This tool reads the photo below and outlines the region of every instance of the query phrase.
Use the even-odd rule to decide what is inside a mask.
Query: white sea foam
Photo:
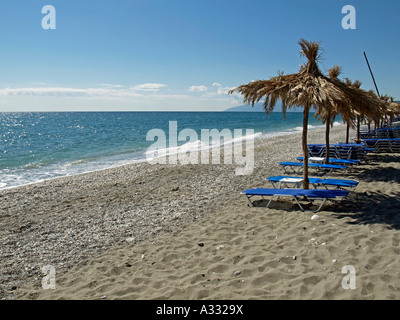
[[[146,157],[147,151],[143,151],[127,152],[112,156],[107,156],[96,159],[81,159],[73,161],[48,165],[30,164],[22,168],[14,169],[4,169],[0,171],[1,182],[0,189],[7,189],[39,182],[65,176],[70,176],[97,171],[139,162],[143,162],[147,161]],[[296,127],[276,132],[257,132],[253,134],[235,137],[234,135],[231,139],[217,139],[211,140],[212,143],[207,144],[200,140],[190,141],[181,145],[158,150],[158,157],[174,154],[193,152],[215,148],[220,148],[226,145],[231,144],[242,143],[246,141],[272,138],[278,136],[294,134],[302,131],[303,127]],[[308,129],[312,130],[320,128],[324,128],[324,125],[313,126],[309,124]],[[339,122],[334,122],[334,126],[343,125]]]
[[[203,141],[199,140],[192,142],[188,142],[178,146],[157,149],[157,153],[155,157],[164,157],[170,155],[174,155],[183,153],[194,152],[198,152],[209,149],[218,148],[228,145],[254,140],[262,137],[262,132],[259,132],[251,134],[235,137],[235,136],[231,139],[212,139],[210,144]],[[143,152],[145,156],[154,156],[154,150],[148,151]]]

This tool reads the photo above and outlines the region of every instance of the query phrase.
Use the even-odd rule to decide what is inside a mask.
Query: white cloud
[[[98,87],[86,88],[81,88],[41,86],[13,87],[0,87],[0,111],[16,111],[65,110],[174,110],[216,110],[223,110],[229,107],[239,104],[240,97],[235,94],[229,95],[228,92],[231,87],[226,87],[218,83],[208,86],[201,85],[197,86],[193,86],[186,90],[186,94],[182,94],[178,92],[171,92],[165,93],[159,90],[167,85],[159,83],[148,83],[140,84],[130,88],[116,84],[112,84],[102,83]]]
[[[82,97],[105,96],[117,97],[128,96],[141,96],[141,95],[132,91],[128,90],[124,90],[112,88],[79,88],[57,87],[34,87],[30,88],[8,88],[0,89],[0,95],[7,96],[52,96],[56,97],[59,96]]]
[[[234,89],[234,87],[225,87],[219,83],[217,82],[215,82],[211,85],[214,87],[212,91],[211,90],[203,95],[203,97],[211,98],[212,97],[219,98],[217,97],[229,96],[229,91],[232,89]],[[236,96],[236,94],[233,94],[233,96]]]
[[[208,87],[203,85],[199,85],[201,86],[191,86],[188,91],[193,92],[204,92],[208,91]]]
[[[104,83],[106,84],[101,84],[101,86],[109,88],[121,88],[124,86],[120,85],[112,84]]]
[[[155,83],[143,83],[145,84],[140,84],[130,88],[132,89],[131,90],[137,91],[156,92],[161,90],[159,89],[167,86],[165,84]]]

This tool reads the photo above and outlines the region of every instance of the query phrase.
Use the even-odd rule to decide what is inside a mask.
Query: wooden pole
[[[378,97],[380,98],[380,95],[376,82],[372,71],[366,54],[365,51],[363,53],[367,63],[372,79],[374,83],[374,87],[375,86]],[[377,129],[376,122],[375,123],[375,130]],[[379,125],[378,126],[379,128]]]
[[[325,137],[326,149],[325,164],[329,164],[330,148],[329,136],[330,130],[330,115],[329,115],[327,120],[326,123]]]
[[[303,164],[303,188],[305,189],[309,189],[308,170],[308,151],[307,138],[308,124],[309,110],[311,106],[310,105],[306,105],[304,106],[303,117],[303,128],[302,139],[303,159],[304,157]]]
[[[373,80],[378,96],[380,99],[380,94],[377,86],[376,83],[375,79],[370,66],[366,53],[364,51],[364,54],[367,64]]]

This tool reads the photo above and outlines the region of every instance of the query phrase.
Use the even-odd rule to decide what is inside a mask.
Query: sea
[[[165,147],[168,154],[169,144],[169,136],[172,124],[178,133],[186,129],[197,134],[200,140],[202,130],[216,129],[220,131],[227,129],[231,131],[233,140],[235,129],[244,133],[240,139],[247,139],[250,131],[253,139],[267,139],[273,137],[302,131],[303,114],[299,112],[288,112],[285,119],[282,113],[277,112],[267,115],[262,112],[44,112],[2,113],[0,116],[0,189],[7,189],[55,178],[95,171],[148,160],[147,151],[161,137],[148,133],[155,132],[164,132],[167,140]],[[310,113],[309,130],[325,126]],[[177,141],[178,147],[187,146],[199,148],[193,141]],[[335,124],[339,124],[343,121],[337,118]],[[234,142],[238,143],[238,137]],[[230,142],[220,140],[224,143]]]

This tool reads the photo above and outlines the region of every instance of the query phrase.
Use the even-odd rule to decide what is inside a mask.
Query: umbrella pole
[[[370,66],[368,59],[365,52],[364,53],[364,54],[367,64],[373,80],[378,96],[379,98],[380,96],[380,94],[377,86],[376,83],[375,79]]]
[[[346,134],[346,144],[350,143],[349,142],[349,133],[350,125],[351,124],[347,123]]]
[[[304,162],[303,169],[303,188],[305,189],[309,189],[308,170],[308,151],[307,138],[308,124],[309,110],[311,106],[310,105],[306,105],[304,106],[303,117],[303,127],[302,140],[303,158],[304,156],[303,164]]]
[[[328,116],[328,118],[326,122],[325,139],[326,145],[326,149],[325,164],[329,164],[330,148],[329,140],[330,126],[330,116]]]

